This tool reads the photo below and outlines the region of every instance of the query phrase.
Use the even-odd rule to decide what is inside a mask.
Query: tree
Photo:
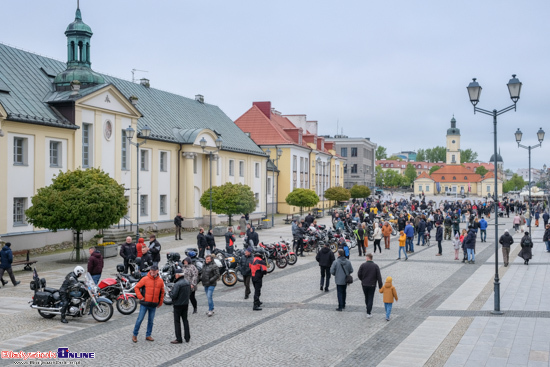
[[[375,182],[376,186],[382,187],[384,183],[385,172],[384,171],[380,166],[376,166],[375,169]]]
[[[329,200],[335,201],[338,202],[342,201],[346,201],[350,199],[350,191],[347,189],[343,187],[339,186],[335,187],[332,187],[326,190],[324,194],[325,198]]]
[[[461,163],[471,163],[476,161],[478,156],[477,152],[471,151],[473,150],[469,148],[461,151]]]
[[[504,183],[503,186],[503,192],[506,193],[510,191],[517,191],[522,189],[526,184],[526,183],[523,178],[517,174],[513,174],[512,178]]]
[[[408,179],[408,181],[412,183],[416,179],[417,175],[417,173],[415,168],[411,163],[407,164],[404,174]]]
[[[36,195],[32,197],[32,206],[24,212],[29,222],[36,227],[45,228],[55,232],[60,229],[70,229],[76,232],[77,236],[76,247],[76,261],[80,262],[80,232],[88,230],[100,230],[117,223],[123,218],[127,211],[127,205],[124,193],[124,187],[102,170],[95,168],[90,169],[61,172],[54,178],[51,185],[39,189]]]
[[[387,157],[387,152],[386,148],[382,146],[378,146],[375,153],[376,160],[386,159]]]
[[[228,182],[223,185],[212,187],[212,211],[218,214],[225,214],[229,216],[229,226],[232,226],[232,216],[236,214],[244,214],[253,212],[257,205],[257,203],[253,193],[249,186],[240,183],[234,184]],[[199,201],[201,206],[209,210],[210,208],[210,190],[206,190],[202,195]]]
[[[389,160],[402,161],[403,159],[395,155],[392,155],[392,156],[387,159]]]
[[[434,172],[440,169],[441,167],[437,165],[435,165],[431,167],[429,172],[429,176],[430,175]]]
[[[403,184],[404,176],[393,170],[389,169],[384,172],[384,179],[383,177],[384,186],[391,187],[397,187],[402,185]]]
[[[479,166],[475,169],[475,173],[480,175],[483,176],[488,173],[488,170],[483,166]]]
[[[420,149],[417,151],[416,160],[417,162],[421,162],[426,161],[426,153],[425,149]]]
[[[426,160],[430,162],[445,162],[446,160],[446,153],[447,151],[445,147],[441,146],[437,146],[433,148],[426,149],[425,156],[426,154]]]
[[[362,185],[354,185],[350,190],[351,197],[354,198],[365,198],[370,197],[371,193],[370,189],[366,186]]]
[[[297,188],[288,194],[285,200],[289,205],[296,206],[300,207],[300,214],[302,215],[303,211],[303,207],[312,207],[317,204],[320,200],[318,196],[314,191],[309,189]]]

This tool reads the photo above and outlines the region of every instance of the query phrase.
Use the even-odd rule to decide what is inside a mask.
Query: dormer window
[[[456,176],[453,176],[453,180],[456,180]]]
[[[467,176],[464,176],[464,179],[467,180]]]
[[[445,178],[445,176],[441,176],[443,177],[440,179],[444,180]]]

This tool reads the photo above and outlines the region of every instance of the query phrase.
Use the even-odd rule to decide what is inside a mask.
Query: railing
[[[128,217],[124,216],[123,219],[122,229],[126,229],[127,223],[128,221],[129,223],[130,231],[133,231],[133,223]],[[118,225],[118,229],[122,228],[121,227],[121,223],[119,221]]]

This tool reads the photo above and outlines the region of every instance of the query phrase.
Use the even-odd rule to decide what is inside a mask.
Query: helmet
[[[173,261],[177,262],[180,261],[181,257],[179,253],[173,253],[173,258],[172,256]]]
[[[188,256],[191,258],[193,258],[197,255],[195,251],[189,251]]]
[[[173,257],[174,253],[170,252],[171,253],[167,253],[167,259],[168,261],[172,261],[173,259]]]
[[[118,264],[116,267],[117,272],[122,273],[124,272],[124,265],[122,264]]]
[[[85,271],[83,267],[79,266],[76,266],[73,271],[76,276],[78,277],[83,274],[84,274]]]

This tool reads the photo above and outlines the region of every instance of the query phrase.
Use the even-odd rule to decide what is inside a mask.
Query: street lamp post
[[[146,124],[139,133],[144,140],[140,143],[137,142],[137,135],[136,138],[136,143],[132,142],[135,132],[135,130],[130,126],[125,130],[127,139],[130,144],[136,146],[137,150],[136,162],[137,162],[136,168],[137,168],[136,175],[137,179],[136,184],[137,187],[136,192],[137,203],[136,201],[137,215],[137,219],[136,226],[137,224],[136,233],[136,244],[139,239],[139,225],[140,211],[139,206],[140,204],[139,187],[140,155],[139,147],[146,143],[151,131],[151,130]]]
[[[475,79],[469,84],[467,88],[470,100],[474,107],[474,113],[479,112],[493,117],[494,137],[494,191],[495,229],[495,266],[494,289],[494,307],[493,314],[500,314],[504,313],[500,309],[500,285],[498,269],[498,245],[499,241],[498,234],[498,182],[497,159],[497,116],[512,110],[516,111],[516,104],[520,97],[520,93],[522,84],[514,74],[507,85],[513,105],[511,105],[499,111],[495,109],[492,111],[482,109],[476,106],[479,102],[480,94],[482,89]]]
[[[322,192],[321,193],[323,197],[323,214],[324,212],[324,187],[325,185],[324,174],[322,174],[321,173],[320,178],[322,182],[321,188]],[[317,162],[317,166],[321,172],[322,173],[324,173],[324,162],[322,164],[321,162],[321,158],[319,157],[317,157],[316,162]],[[321,165],[323,168],[323,169],[321,169]]]
[[[272,213],[272,218],[271,220],[272,224],[272,228],[274,225],[274,201],[273,199],[275,194],[274,191],[275,171],[273,171],[272,176],[272,201],[271,199],[272,207],[271,209]],[[282,149],[281,148],[277,148],[276,153],[277,157],[275,160],[271,160],[275,167],[275,169],[278,169],[278,161],[282,155],[283,153]],[[268,161],[271,159],[269,158],[272,151],[268,148],[265,152],[268,156]],[[267,203],[266,205],[266,219],[267,217]],[[266,195],[267,197],[267,192]]]
[[[531,150],[541,146],[545,135],[545,133],[541,127],[537,133],[537,137],[539,142],[540,143],[532,146],[527,146],[520,144],[521,139],[523,134],[519,128],[515,133],[515,136],[518,146],[522,148],[527,149],[529,153],[528,155],[529,159],[529,181],[528,185],[529,189],[529,200],[528,204],[529,212],[529,233],[532,237],[531,227],[532,217],[533,215],[531,193]]]
[[[209,157],[209,184],[210,188],[209,189],[210,193],[209,206],[209,229],[212,229],[212,172],[212,162],[214,154],[220,151],[222,146],[223,140],[219,135],[215,142],[217,149],[215,150],[211,150],[207,151],[206,149],[207,141],[203,136],[200,141],[200,145],[204,153],[208,153]]]

